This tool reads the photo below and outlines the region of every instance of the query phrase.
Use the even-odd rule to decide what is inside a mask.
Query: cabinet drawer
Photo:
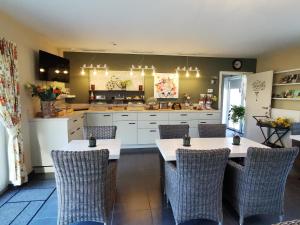
[[[168,124],[168,120],[161,121],[157,121],[156,120],[152,121],[138,121],[138,128],[146,128],[151,129],[149,128],[154,129],[152,128],[157,129],[158,127],[158,125],[166,125]]]
[[[190,128],[194,128],[195,126],[195,129],[198,125],[198,120],[171,120],[173,121],[169,121],[169,124],[175,125],[180,124],[185,125],[183,124],[189,125]]]
[[[201,124],[220,124],[220,120],[199,120],[198,123]]]
[[[145,113],[138,113],[138,120],[151,120],[149,121],[158,120],[168,120],[168,113],[163,113],[151,112],[147,113],[149,112]]]
[[[78,127],[82,127],[83,125],[84,116],[82,113],[82,115],[70,118],[68,121],[68,130],[72,130],[77,128]]]
[[[186,112],[179,113],[175,112],[177,113],[169,113],[169,120],[188,120],[193,119],[193,115],[190,113],[184,113]]]
[[[221,114],[218,112],[209,112],[205,113],[199,113],[198,115],[198,119],[203,120],[201,119],[208,120],[221,120]]]
[[[82,140],[83,138],[83,127],[76,127],[78,128],[69,131],[68,134],[68,141],[70,142],[72,140]]]
[[[127,121],[132,120],[137,120],[137,113],[129,113],[125,112],[123,113],[119,112],[117,113],[113,113],[113,121],[124,121],[129,120]]]
[[[155,140],[158,139],[159,139],[159,133],[158,129],[139,129],[138,132],[138,144],[155,144]]]
[[[110,113],[87,113],[86,118],[86,125],[89,126],[111,126],[112,124],[112,114]]]

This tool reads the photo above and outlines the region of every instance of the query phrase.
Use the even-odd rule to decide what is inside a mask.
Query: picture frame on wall
[[[173,98],[178,98],[179,96],[179,76],[178,74],[166,73],[156,73],[156,75],[154,77],[154,97],[157,98],[162,98],[166,99]]]

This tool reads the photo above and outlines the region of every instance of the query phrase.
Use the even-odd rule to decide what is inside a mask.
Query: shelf
[[[276,83],[278,84],[273,84],[273,86],[289,86],[296,85],[300,85],[300,83],[284,83],[280,84],[282,83]]]
[[[125,92],[129,93],[134,92],[143,92],[145,91],[135,90],[89,90],[89,92],[108,92],[112,93],[117,92]]]
[[[275,75],[280,74],[292,72],[300,71],[300,68],[295,69],[285,70],[279,71],[275,71],[274,73]]]
[[[300,98],[272,98],[272,100],[279,100],[292,101],[300,101]]]

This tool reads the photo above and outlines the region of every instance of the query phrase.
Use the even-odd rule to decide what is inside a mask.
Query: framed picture
[[[156,73],[155,77],[154,78],[154,97],[157,98],[178,98],[179,94],[178,92],[179,90],[179,76],[178,74],[164,73]]]

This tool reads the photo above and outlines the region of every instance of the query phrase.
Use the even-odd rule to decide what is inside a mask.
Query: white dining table
[[[300,135],[290,135],[290,139],[298,141],[300,141]]]
[[[240,145],[233,145],[232,143],[233,137],[226,137],[224,138],[191,138],[191,146],[187,147],[183,146],[183,139],[157,139],[156,144],[161,154],[165,161],[176,161],[176,149],[187,149],[206,150],[224,148],[228,148],[231,150],[229,158],[246,157],[248,148],[251,147],[266,148],[270,148],[266,146],[246,138],[241,137]]]
[[[96,147],[88,147],[89,143],[89,140],[73,140],[66,145],[63,149],[65,151],[84,151],[95,150],[108,149],[109,151],[109,158],[110,160],[119,159],[120,157],[121,141],[117,139],[102,139],[96,141]]]

